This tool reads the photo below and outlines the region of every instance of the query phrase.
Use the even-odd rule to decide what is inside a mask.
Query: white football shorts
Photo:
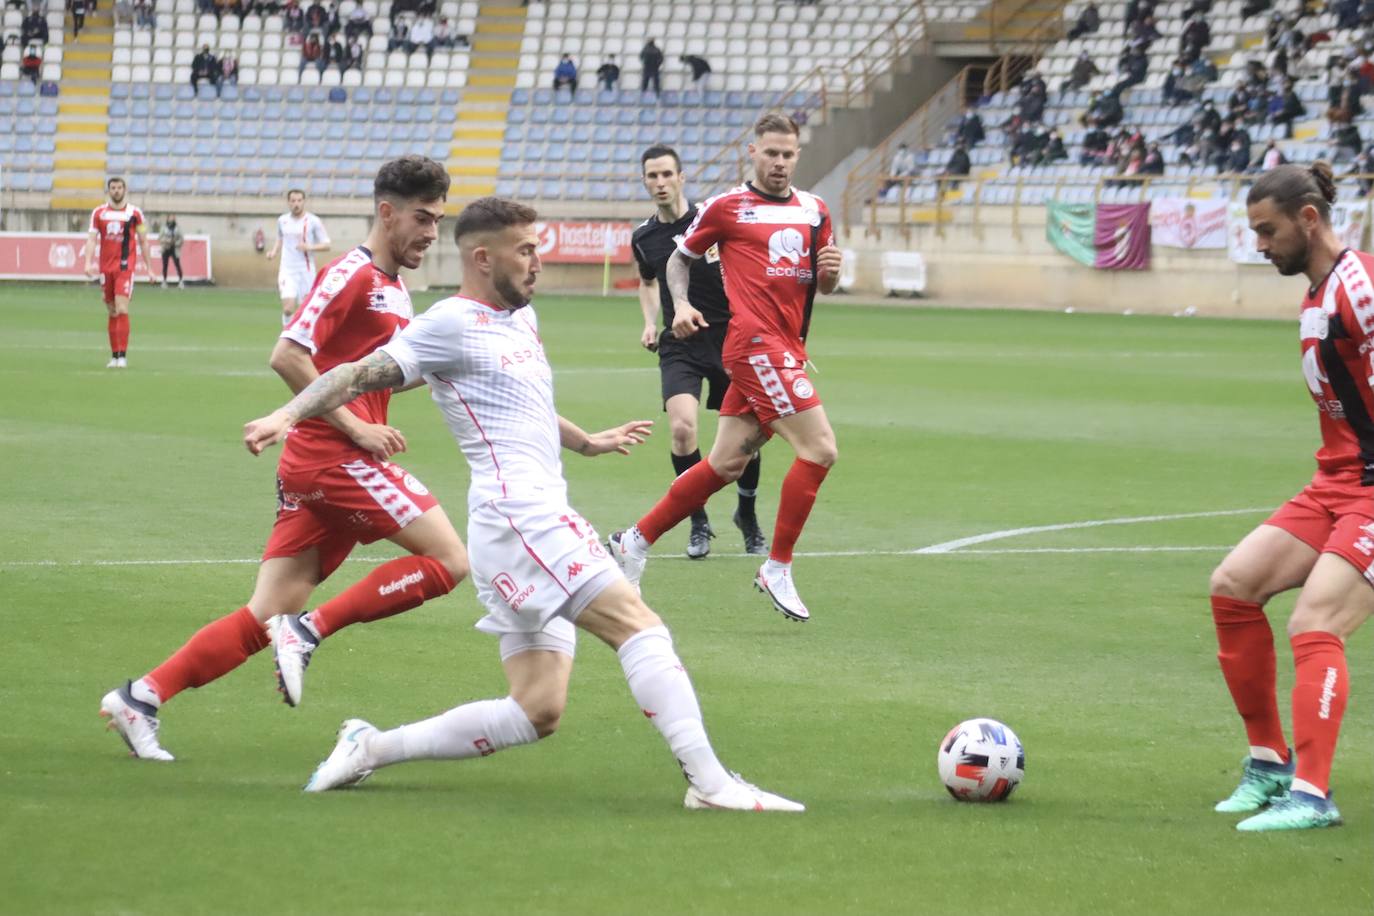
[[[487,614],[476,623],[477,630],[501,636],[502,660],[531,648],[550,649],[573,655],[576,616],[602,591],[622,575],[592,526],[566,504],[501,499],[491,501],[469,511],[468,547],[472,580]]]
[[[283,299],[290,298],[295,300],[298,305],[302,303],[308,295],[314,283],[315,275],[307,269],[286,271],[279,271],[278,280],[279,295]]]

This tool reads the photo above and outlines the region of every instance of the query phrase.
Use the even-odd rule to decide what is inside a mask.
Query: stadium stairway
[[[525,29],[526,7],[482,3],[472,38],[467,89],[457,111],[447,169],[453,180],[448,207],[455,212],[468,201],[494,193],[508,112],[518,70],[521,38]]]
[[[67,46],[58,112],[51,205],[53,209],[90,209],[102,202],[105,173],[114,25],[112,12],[107,8],[88,13],[82,34]]]

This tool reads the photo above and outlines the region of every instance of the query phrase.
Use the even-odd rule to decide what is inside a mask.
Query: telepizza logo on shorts
[[[518,612],[521,605],[534,593],[535,589],[534,585],[526,586],[522,590],[508,573],[503,572],[496,575],[492,581],[493,586],[514,612]]]

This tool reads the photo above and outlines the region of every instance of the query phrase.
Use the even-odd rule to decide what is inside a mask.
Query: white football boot
[[[111,357],[107,363],[105,368],[109,369],[120,368],[120,362],[119,358],[115,357]]]
[[[277,615],[269,620],[269,633],[272,644],[279,690],[287,704],[294,707],[299,704],[303,689],[303,675],[310,662],[313,653],[319,643],[300,621],[299,615]]]
[[[647,551],[641,553],[635,546],[636,538],[632,537],[630,529],[613,532],[607,540],[607,547],[629,583],[639,590],[641,581],[647,561]]]
[[[127,357],[120,357],[115,360],[116,368],[127,368]]]
[[[809,611],[797,592],[791,573],[790,566],[772,567],[767,562],[759,568],[754,581],[757,590],[768,595],[776,609],[789,619],[804,622],[810,619]]]
[[[364,744],[370,736],[377,733],[377,728],[362,719],[348,719],[343,722],[339,730],[337,743],[330,755],[319,764],[304,788],[304,792],[321,792],[356,785],[371,775],[372,769],[367,766],[367,756]]]
[[[157,715],[157,708],[134,698],[130,692],[130,682],[126,685],[111,691],[102,698],[100,712],[101,717],[109,719],[108,728],[117,732],[129,748],[132,756],[142,759],[162,761],[173,761],[175,757],[160,746],[157,736],[160,724]]]
[[[718,792],[708,795],[694,785],[689,786],[684,801],[684,808],[695,810],[730,810],[753,811],[805,812],[805,805],[763,790],[747,782],[738,774],[732,773],[732,781]]]

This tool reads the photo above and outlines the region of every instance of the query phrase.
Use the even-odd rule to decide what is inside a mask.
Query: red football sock
[[[814,504],[818,490],[828,473],[829,468],[801,458],[796,458],[783,481],[770,554],[770,559],[779,563],[788,563],[792,561],[794,548]]]
[[[1284,736],[1277,704],[1274,641],[1268,619],[1260,605],[1214,594],[1210,599],[1219,647],[1218,660],[1235,705],[1243,720],[1250,746],[1270,748],[1286,761],[1288,757],[1288,746]]]
[[[118,316],[110,316],[107,320],[107,333],[112,354],[119,352],[118,325]]]
[[[1312,784],[1324,794],[1329,787],[1330,775],[1341,722],[1348,700],[1348,676],[1344,644],[1338,636],[1329,632],[1311,631],[1290,637],[1296,668],[1295,685],[1292,693],[1293,711],[1294,749],[1297,756],[1296,778]]]
[[[650,545],[684,519],[704,506],[711,495],[726,486],[727,481],[718,475],[707,458],[698,462],[677,477],[665,495],[636,523],[640,533]]]
[[[406,556],[389,561],[376,568],[364,578],[309,613],[309,622],[322,639],[351,624],[378,620],[412,609],[427,600],[444,595],[453,589],[456,583],[446,568],[436,559],[424,556]]]
[[[188,687],[200,687],[228,673],[269,644],[268,634],[245,606],[204,626],[164,662],[144,677],[163,703]]]
[[[117,350],[122,353],[127,352],[129,337],[129,315],[126,313],[115,317],[116,322]]]

